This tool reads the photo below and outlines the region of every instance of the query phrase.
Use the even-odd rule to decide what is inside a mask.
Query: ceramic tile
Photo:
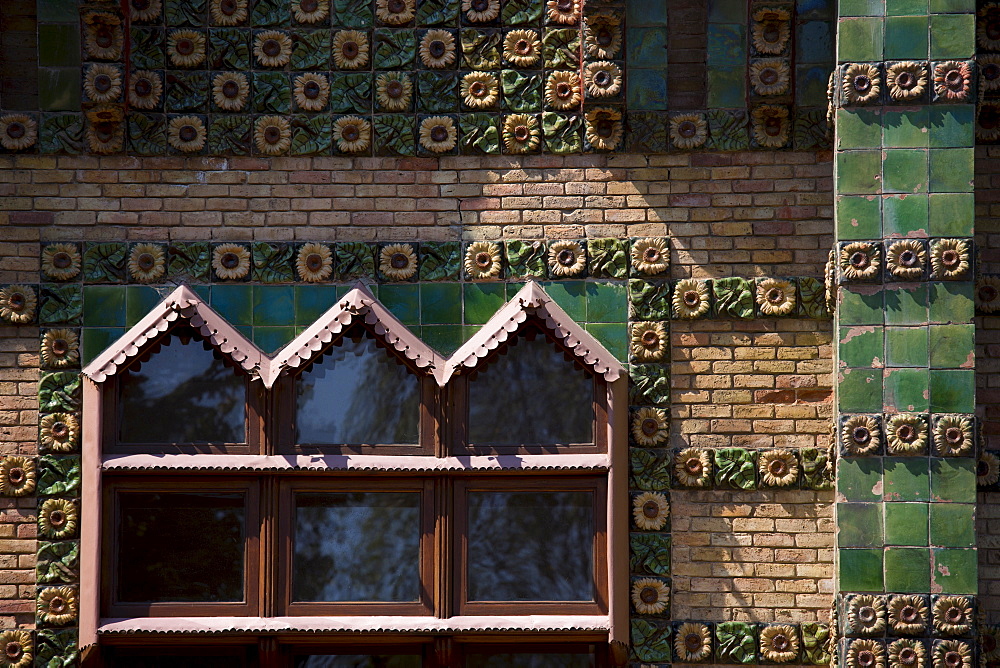
[[[883,366],[886,356],[883,340],[883,331],[881,327],[869,326],[871,327],[841,327],[839,342],[839,361],[842,366],[853,367],[866,367],[877,368]]]
[[[627,289],[625,284],[620,282],[616,283],[598,281],[586,283],[587,303],[587,322],[598,323],[618,323],[627,321]]]
[[[838,495],[844,500],[851,502],[873,502],[882,500],[882,481],[883,465],[882,458],[843,458],[838,460],[837,483]]]
[[[930,490],[929,467],[927,458],[921,457],[886,457],[884,464],[884,484],[883,493],[885,501],[899,501],[910,502],[921,501],[925,502],[929,500]]]
[[[928,128],[929,120],[929,113],[926,107],[919,107],[915,109],[899,110],[888,110],[883,113],[883,146],[888,147],[918,148],[928,146],[929,132]]]
[[[292,340],[295,336],[296,332],[294,327],[290,326],[272,326],[256,327],[253,327],[253,335],[252,339],[255,345],[267,354],[272,354],[280,349]]]
[[[928,195],[920,194],[900,195],[884,196],[882,200],[884,233],[886,237],[927,237],[929,232],[928,223]]]
[[[746,71],[742,68],[723,64],[717,68],[713,67],[708,71],[707,92],[707,103],[710,108],[737,108],[745,105],[746,91]]]
[[[83,329],[80,348],[81,360],[81,364],[85,366],[124,334],[127,330],[123,327],[88,327]]]
[[[79,18],[79,6],[76,0],[39,0],[36,4],[38,22],[43,24],[52,23],[75,23]]]
[[[931,545],[937,547],[967,548],[976,546],[975,525],[975,504],[939,503],[929,504],[930,508],[929,525]]]
[[[124,287],[114,286],[84,286],[83,291],[84,302],[83,321],[84,327],[121,327],[126,325],[126,291]]]
[[[930,480],[932,501],[939,502],[975,503],[976,499],[976,489],[975,460],[971,458],[932,458],[930,470],[931,474]]]
[[[975,326],[971,324],[956,324],[954,325],[931,325],[929,336],[930,364],[931,368],[949,368],[970,367],[974,364],[975,350]]]
[[[796,59],[797,63],[812,64],[824,64],[833,60],[834,47],[833,26],[831,22],[823,20],[806,21],[799,24],[797,28]],[[797,18],[802,18],[800,13]]]
[[[740,23],[746,21],[746,3],[742,0],[708,0],[708,23]]]
[[[933,282],[928,285],[930,306],[929,311],[931,323],[966,323],[971,321],[974,315],[974,300],[973,296],[974,286],[971,282]]]
[[[928,20],[926,16],[894,16],[886,18],[884,56],[886,60],[909,59],[926,59],[928,51]]]
[[[310,325],[335,304],[338,298],[336,286],[327,285],[299,285],[294,287],[295,293],[294,301],[295,321],[297,325]]]
[[[881,592],[884,588],[883,573],[883,549],[840,549],[838,554],[839,576],[839,585],[840,591],[860,592],[869,591]]]
[[[455,283],[443,283],[441,284],[420,284],[421,312],[423,324],[446,324],[457,325],[462,323],[462,286]]]
[[[974,124],[975,106],[970,104],[935,106],[929,109],[929,147],[970,147],[975,145]]]
[[[842,503],[837,506],[838,545],[842,547],[878,547],[884,544],[882,520],[882,503]]]
[[[961,13],[974,12],[976,8],[976,4],[975,0],[929,0],[929,11],[932,13]]]
[[[422,325],[420,334],[423,341],[435,350],[443,355],[451,355],[465,341],[464,328],[460,325],[447,325]]]
[[[928,347],[927,330],[923,327],[886,327],[886,366],[895,367],[926,367],[928,362]]]
[[[630,67],[628,71],[629,79],[627,89],[628,108],[635,111],[646,110],[665,110],[667,106],[667,74],[665,70],[655,69],[643,69]]]
[[[846,325],[881,325],[883,321],[883,291],[871,286],[844,286],[839,290],[839,304],[838,312],[840,323]]]
[[[886,193],[915,193],[927,191],[928,168],[927,154],[925,151],[906,149],[886,149],[884,153],[884,159],[882,167],[882,190]]]
[[[930,591],[930,556],[928,548],[902,547],[888,547],[885,551],[885,587],[887,591],[906,593],[924,593]]]
[[[885,514],[885,537],[886,545],[895,546],[928,546],[928,503],[904,503],[890,502],[884,504]]]
[[[81,73],[79,67],[62,67],[58,68],[38,68],[38,87],[39,93],[38,100],[39,108],[43,111],[78,111],[80,107],[80,91]]]
[[[870,239],[881,237],[880,198],[876,196],[843,196],[838,198],[836,214],[837,219],[838,239],[843,240]]]
[[[395,285],[380,285],[379,301],[387,308],[405,325],[412,327],[420,324],[420,309],[419,286],[414,284],[401,284]]]
[[[884,16],[886,12],[886,0],[840,0],[839,5],[839,15],[844,17],[861,16]]]
[[[953,148],[951,149],[930,149],[929,154],[929,192],[940,192],[953,193],[972,192],[974,173],[974,148]]]
[[[967,59],[973,57],[975,50],[975,14],[947,14],[930,16],[931,41],[930,46],[930,58],[935,60],[952,59]]]
[[[930,408],[932,412],[974,413],[975,408],[975,374],[974,370],[932,369],[930,373]]]
[[[840,370],[838,390],[839,408],[840,412],[881,412],[883,402],[882,397],[883,378],[881,369],[861,368],[846,368]]]
[[[506,293],[504,284],[478,283],[464,284],[464,310],[465,324],[484,325],[506,301]]]
[[[889,16],[909,16],[924,15],[928,13],[928,0],[886,0],[886,14]]]
[[[542,286],[546,292],[575,322],[582,323],[588,321],[588,308],[589,304],[587,283],[579,281],[542,282]],[[508,287],[508,298],[512,297]]]
[[[881,151],[871,151],[850,151],[837,153],[836,176],[838,194],[873,194],[878,192],[882,167]]]
[[[845,62],[868,61],[880,61],[883,57],[883,20],[879,18],[848,18],[840,20],[838,28],[838,58]],[[862,0],[856,4],[865,4]]]
[[[972,236],[975,216],[974,211],[974,196],[970,193],[934,193],[929,195],[929,222],[928,231],[933,236]]]
[[[613,355],[621,362],[627,361],[628,353],[628,329],[626,323],[587,323],[586,330]]]
[[[295,322],[294,300],[294,286],[264,286],[258,285],[253,287],[253,323],[255,327],[262,326],[276,327],[288,325]]]
[[[665,66],[665,60],[667,41],[667,30],[663,27],[655,27],[653,28],[627,28],[626,33],[626,43],[629,49],[629,66],[637,68],[657,68]]]
[[[72,24],[55,25],[42,23],[38,27],[38,66],[43,67],[80,67],[80,32],[74,16]]]
[[[927,303],[927,284],[918,284],[910,286],[884,290],[885,296],[885,323],[893,325],[919,325],[926,324],[928,318]]]
[[[885,369],[884,386],[884,411],[889,412],[922,412],[927,410],[929,406],[927,387],[929,371],[925,368]]]
[[[667,26],[667,0],[631,0],[626,6],[626,24],[630,26]]]
[[[161,296],[154,288],[147,286],[130,286],[126,288],[126,327],[131,327],[137,323],[148,314],[150,310],[158,304],[161,300]]]
[[[836,124],[837,145],[839,149],[849,149],[872,148],[880,145],[883,131],[881,114],[879,110],[859,108],[838,108],[837,113]]]
[[[800,65],[795,67],[795,104],[801,107],[813,107],[820,106],[825,103],[829,71],[829,64],[819,65]]]
[[[978,584],[977,551],[973,549],[956,549],[943,548],[932,550],[932,585],[935,591],[942,591],[951,594],[959,594],[974,595],[978,593]]]

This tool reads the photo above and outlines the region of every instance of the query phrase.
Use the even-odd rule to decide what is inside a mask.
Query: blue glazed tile
[[[709,0],[708,5],[708,19],[709,23],[734,23],[745,22],[747,9],[745,0]]]
[[[249,326],[253,324],[253,288],[249,285],[214,285],[211,294],[212,300],[211,305],[216,312],[234,326]]]
[[[130,286],[126,288],[126,326],[131,327],[137,323],[148,314],[150,310],[158,304],[161,300],[161,296],[154,288],[147,286]]]
[[[829,68],[829,65],[803,65],[796,67],[796,82],[795,91],[796,103],[801,106],[821,106],[826,103]]]
[[[806,64],[820,64],[832,61],[833,57],[833,48],[832,25],[826,21],[809,21],[798,25],[798,36],[796,58],[798,62]]]
[[[829,0],[797,0],[796,5],[796,16],[802,19],[821,18],[832,18],[836,12],[836,3]]]
[[[746,26],[739,24],[714,24],[709,26],[707,33],[707,60],[711,67],[726,66],[735,67],[743,65],[745,61],[746,41]]]
[[[294,286],[259,286],[254,286],[253,297],[253,325],[258,326],[286,326],[295,322],[294,301]]]
[[[666,28],[627,28],[627,39],[629,64],[630,68],[665,68],[667,55],[667,33]]]
[[[626,5],[626,24],[630,26],[667,26],[667,8],[668,0],[630,0]]]
[[[337,287],[328,285],[302,285],[295,287],[295,321],[297,325],[307,326],[311,324],[337,302]]]
[[[724,65],[716,67],[714,63],[710,63],[710,67],[708,72],[707,93],[708,106],[713,109],[720,108],[737,108],[745,106],[746,90],[746,73],[744,67]]]
[[[641,69],[629,69],[628,74],[628,88],[627,95],[629,110],[665,110],[667,106],[667,75],[665,70]]]
[[[421,310],[421,315],[423,324],[458,325],[462,323],[462,286],[456,283],[447,283],[437,284],[426,283],[420,284]]]
[[[256,346],[266,353],[271,354],[277,351],[293,339],[295,335],[295,328],[291,326],[279,327],[266,327],[253,327],[253,341]]]
[[[407,285],[381,285],[379,301],[394,314],[404,325],[411,326],[420,325],[420,313],[419,286],[415,284]]]

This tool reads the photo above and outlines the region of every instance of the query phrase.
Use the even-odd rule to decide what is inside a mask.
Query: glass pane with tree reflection
[[[121,400],[120,438],[123,443],[243,443],[246,439],[246,415],[247,393],[245,378],[218,358],[198,340],[188,339],[186,344],[177,336],[166,338],[161,349],[136,369],[135,365],[120,376]]]
[[[419,379],[385,350],[378,348],[375,341],[367,336],[352,338],[345,336],[306,372],[300,375],[297,385],[297,410],[296,414],[297,442],[301,444],[416,444],[419,439]]]
[[[128,492],[118,494],[118,583],[117,600],[123,602],[238,602],[244,600],[244,577],[246,502],[243,493],[213,493],[179,492],[149,493]]]
[[[341,493],[304,493],[295,495],[294,554],[292,567],[293,601],[349,601],[414,602],[420,599],[420,544],[421,533],[420,492],[345,492]]]
[[[593,410],[594,386],[592,377],[565,358],[564,353],[539,334],[532,342],[522,337],[494,362],[478,372],[469,387],[469,416],[468,439],[472,444],[517,445],[580,444],[593,442],[594,414]]]
[[[294,668],[419,668],[421,664],[421,655],[314,655],[312,656],[296,656]]]
[[[537,653],[517,653],[467,654],[465,664],[467,668],[590,668],[596,665],[594,654],[574,653],[560,653],[541,652]]]
[[[593,493],[588,491],[553,491],[491,492],[473,491],[468,493],[468,535],[467,576],[469,601],[593,601],[595,593],[593,551],[595,527]]]

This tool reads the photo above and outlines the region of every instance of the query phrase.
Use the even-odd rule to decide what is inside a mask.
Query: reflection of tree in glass
[[[596,665],[594,654],[543,653],[525,654],[466,654],[465,668],[590,668]]]
[[[593,441],[593,380],[587,373],[574,367],[554,345],[539,333],[533,342],[523,338],[515,339],[505,354],[481,371],[469,386],[469,442],[476,444],[554,444],[589,443]]]
[[[316,655],[312,656],[298,656],[295,660],[294,668],[419,668],[421,664],[421,659],[419,655]]]
[[[419,561],[420,519],[420,494],[407,492],[300,494],[296,496],[293,575],[293,601],[417,601],[420,593]]]
[[[185,345],[176,337],[164,338],[164,345],[137,369],[121,374],[121,440],[126,443],[245,443],[246,385],[244,378],[228,367],[198,340],[192,340]]]
[[[122,493],[119,498],[120,517],[118,595],[121,602],[242,601],[243,595],[245,500],[241,493],[204,494],[171,492],[167,493]]]
[[[419,379],[387,351],[378,347],[370,335],[360,336],[363,330],[357,329],[351,332],[356,338],[342,337],[337,345],[331,346],[323,358],[315,363],[310,370],[302,374],[298,383],[297,416],[298,443],[361,444],[411,444],[419,442]]]
[[[593,553],[594,522],[592,493],[583,491],[549,491],[545,492],[469,492],[468,497],[469,510],[468,551],[468,595],[470,601],[590,601],[594,600]]]

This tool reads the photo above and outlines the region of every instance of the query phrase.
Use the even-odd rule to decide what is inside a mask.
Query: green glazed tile
[[[920,107],[901,111],[889,110],[884,112],[883,129],[883,146],[888,147],[919,148],[928,146],[929,133],[928,129],[929,117],[927,107]]]
[[[375,276],[375,250],[374,245],[361,242],[341,242],[334,245],[335,264],[337,280],[350,281],[362,278]]]
[[[971,192],[973,188],[974,166],[974,148],[953,148],[949,149],[930,149],[929,154],[929,192],[946,192],[950,193]]]
[[[861,592],[868,591],[883,592],[883,551],[879,549],[840,549],[838,554],[839,582],[840,591]]]
[[[923,327],[886,327],[886,365],[892,367],[926,367],[928,362],[928,350],[927,329]]]
[[[842,196],[837,199],[837,221],[838,239],[843,240],[854,240],[879,238],[882,236],[880,214],[880,198],[873,195],[867,196]]]
[[[877,368],[882,366],[886,358],[883,342],[883,328],[872,326],[861,326],[857,327],[840,327],[839,358],[841,366],[856,367],[868,367]]]
[[[830,664],[832,659],[830,640],[831,636],[831,625],[813,622],[800,623],[800,629],[802,645],[802,660],[805,665],[825,666]]]
[[[335,304],[338,298],[336,286],[327,285],[299,285],[294,287],[294,297],[295,321],[296,325],[305,326],[310,325]]]
[[[410,326],[420,325],[420,311],[419,286],[415,284],[382,284],[379,291],[379,301],[388,309],[405,325]]]
[[[80,324],[83,306],[83,291],[81,285],[66,285],[42,284],[39,301],[38,316],[39,323],[43,325],[60,324]]]
[[[586,323],[586,330],[617,359],[622,362],[628,361],[628,326],[624,323]]]
[[[969,504],[943,503],[932,503],[930,507],[929,525],[930,529],[930,545],[937,547],[951,547],[958,548],[975,547],[976,543],[975,528],[975,505]]]
[[[976,499],[976,489],[975,460],[971,458],[932,458],[931,463],[931,493],[933,501],[940,502],[974,503]]]
[[[844,17],[861,16],[884,16],[886,11],[885,8],[886,0],[841,0],[838,7],[839,15]]]
[[[543,290],[577,323],[588,322],[588,309],[589,305],[588,284],[581,281],[542,282]],[[623,295],[623,309],[625,304]]]
[[[272,354],[282,348],[294,338],[296,334],[294,326],[272,326],[256,327],[253,327],[253,343],[265,353]]]
[[[975,372],[971,369],[966,370],[940,369],[931,369],[930,374],[930,408],[932,412],[957,413],[973,413],[975,409]]]
[[[124,283],[127,273],[127,264],[128,258],[127,245],[123,243],[111,242],[113,243],[86,243],[83,255],[82,273],[85,281],[103,283]]]
[[[671,477],[671,457],[669,449],[651,448],[631,448],[629,452],[630,468],[629,488],[645,491],[663,491],[669,489]]]
[[[929,147],[970,147],[975,145],[974,126],[975,107],[969,103],[960,105],[946,105],[932,107],[929,112]]]
[[[956,549],[942,548],[931,550],[933,560],[931,577],[933,590],[954,594],[974,595],[978,593],[978,564],[977,551],[973,549]]]
[[[885,290],[885,323],[892,325],[925,325],[928,319],[927,302],[927,284],[922,284],[903,287],[897,287]]]
[[[524,278],[531,276],[542,278],[547,276],[547,248],[545,242],[540,240],[535,241],[523,240],[509,240],[504,243],[511,277]]]
[[[84,366],[90,362],[125,333],[125,327],[87,327],[82,331],[81,354],[81,362]]]
[[[669,368],[663,365],[653,364],[634,364],[629,367],[630,380],[629,387],[629,402],[633,405],[661,405],[668,404],[670,400],[670,385]]]
[[[714,452],[713,466],[716,486],[722,488],[749,490],[756,489],[756,468],[754,452],[741,448],[716,448]]]
[[[884,213],[883,224],[886,237],[928,237],[928,195],[922,194],[909,194],[901,195],[883,196],[882,203]]]
[[[81,478],[81,456],[44,455],[38,459],[38,474],[37,493],[41,496],[78,496]]]
[[[865,502],[880,501],[882,497],[882,482],[883,466],[881,458],[842,458],[837,463],[837,487],[838,493],[843,500],[857,502]]]
[[[895,16],[886,18],[885,33],[884,58],[888,60],[905,59],[926,59],[928,51],[928,21],[926,15],[920,16]]]
[[[420,280],[457,280],[459,275],[460,259],[460,242],[426,242],[420,244]]]
[[[975,0],[929,0],[929,11],[932,13],[959,13],[974,12],[976,7]]]
[[[935,15],[930,17],[930,29],[931,35],[930,58],[935,60],[950,59],[967,59],[973,57],[975,50],[975,15],[971,14],[955,14]]]
[[[294,286],[262,286],[258,285],[253,288],[253,324],[256,328],[260,326],[267,326],[274,327],[287,325],[295,322],[294,303]]]
[[[884,151],[885,158],[882,167],[882,188],[884,193],[915,193],[927,191],[928,169],[928,161],[926,151],[906,149],[888,149]]]
[[[839,411],[844,412],[881,412],[882,406],[882,391],[883,386],[882,369],[860,368],[844,368],[839,371]]]
[[[455,283],[448,283],[444,284],[420,284],[421,312],[421,320],[423,324],[438,324],[458,325],[462,323],[462,286]]]
[[[884,542],[882,520],[882,503],[842,503],[837,506],[838,545],[842,547],[877,547],[882,546]]]
[[[627,278],[629,262],[628,251],[628,244],[624,239],[589,239],[587,245],[587,250],[590,276],[601,278],[615,278],[622,279]]]
[[[745,3],[740,0],[711,0],[707,3],[708,9],[708,23],[740,23],[745,21],[746,7]]]
[[[624,283],[614,283],[602,281],[587,282],[587,322],[606,323],[613,323],[626,322],[628,315],[628,306],[627,289]]]
[[[37,18],[40,23],[68,23],[77,22],[79,15],[79,6],[76,0],[39,0],[36,4],[37,12]]]
[[[907,16],[924,15],[928,13],[928,0],[886,0],[886,14],[889,16]]]
[[[924,503],[901,503],[891,502],[884,504],[885,512],[885,537],[886,545],[895,546],[928,546],[928,507],[932,504]]]
[[[35,568],[37,582],[46,584],[75,583],[79,571],[79,545],[77,541],[64,540],[55,542],[39,541]]]
[[[444,355],[449,355],[459,348],[464,341],[464,328],[460,325],[452,325],[433,325],[429,326],[425,325],[421,327],[421,337],[424,342],[438,352]]]
[[[192,280],[201,281],[209,279],[212,252],[211,247],[207,242],[174,242],[169,245],[167,255],[167,273],[170,278],[182,281]]]
[[[153,288],[148,286],[130,286],[126,288],[126,326],[130,327],[136,324],[150,312],[161,300],[161,296],[159,292]]]
[[[900,368],[898,369],[886,369],[884,379],[884,411],[889,412],[922,412],[927,410],[929,406],[928,393],[928,370],[924,368]]]
[[[876,150],[867,151],[850,151],[837,153],[836,176],[838,193],[845,194],[873,194],[879,192],[879,180],[882,168],[882,161],[881,152]]]
[[[716,657],[720,663],[731,664],[749,664],[756,663],[757,631],[755,624],[743,622],[722,622],[715,625],[716,649]]]
[[[464,310],[465,324],[484,325],[506,302],[505,285],[497,283],[473,283],[464,285]]]
[[[883,57],[883,20],[878,18],[849,18],[840,20],[838,27],[838,58],[843,62],[866,61],[880,61]]]
[[[671,312],[671,296],[669,283],[665,281],[649,282],[639,279],[629,280],[629,318],[635,320],[665,320],[670,318]]]
[[[626,5],[626,19],[629,26],[652,26],[667,25],[667,10],[666,3],[659,0],[634,0]]]
[[[935,193],[928,196],[929,200],[929,222],[928,230],[932,236],[943,236],[947,237],[962,236],[971,236],[973,232],[974,218],[974,196],[970,193]]]
[[[711,287],[714,295],[716,313],[722,318],[752,319],[754,315],[754,306],[753,287],[750,281],[741,277],[728,277],[712,280]]]
[[[73,17],[73,24],[38,24],[38,66],[43,67],[80,67],[80,31],[76,23],[78,17]]]
[[[885,501],[928,501],[930,485],[928,460],[924,458],[910,457],[886,457],[884,463],[884,478],[883,497]]]
[[[253,279],[266,283],[290,282],[295,280],[295,272],[293,268],[295,249],[291,244],[277,243],[255,242],[252,247]]]
[[[248,326],[253,324],[254,310],[254,302],[253,287],[249,285],[219,284],[212,286],[212,308],[229,323],[235,326]]]
[[[868,286],[842,286],[839,292],[839,306],[838,313],[841,324],[848,325],[881,325],[883,321],[883,294],[881,289]]]
[[[975,326],[971,324],[956,324],[954,325],[931,325],[929,334],[930,356],[930,367],[935,368],[969,368],[974,364],[975,348]]]
[[[669,534],[664,533],[638,532],[631,532],[630,537],[630,572],[639,575],[662,576],[667,578],[670,574],[670,553],[671,543]]]
[[[836,127],[838,149],[849,149],[872,148],[880,145],[882,132],[882,117],[879,111],[861,108],[837,109]]]
[[[907,593],[924,593],[930,591],[930,552],[927,548],[909,547],[888,547],[885,551],[885,586],[887,591]]]
[[[974,315],[974,300],[973,296],[974,286],[971,282],[933,282],[929,284],[930,323],[947,323],[954,322],[963,323],[970,322]]]
[[[632,618],[630,622],[631,653],[637,661],[648,663],[669,663],[671,659],[671,632],[672,628],[670,622],[652,619]]]
[[[81,406],[82,376],[76,370],[43,373],[38,383],[38,404],[40,412],[72,412],[78,410]]]
[[[95,326],[99,327],[118,326],[126,326],[126,291],[124,287],[114,286],[85,286],[83,290],[84,302],[83,325],[87,327]]]

